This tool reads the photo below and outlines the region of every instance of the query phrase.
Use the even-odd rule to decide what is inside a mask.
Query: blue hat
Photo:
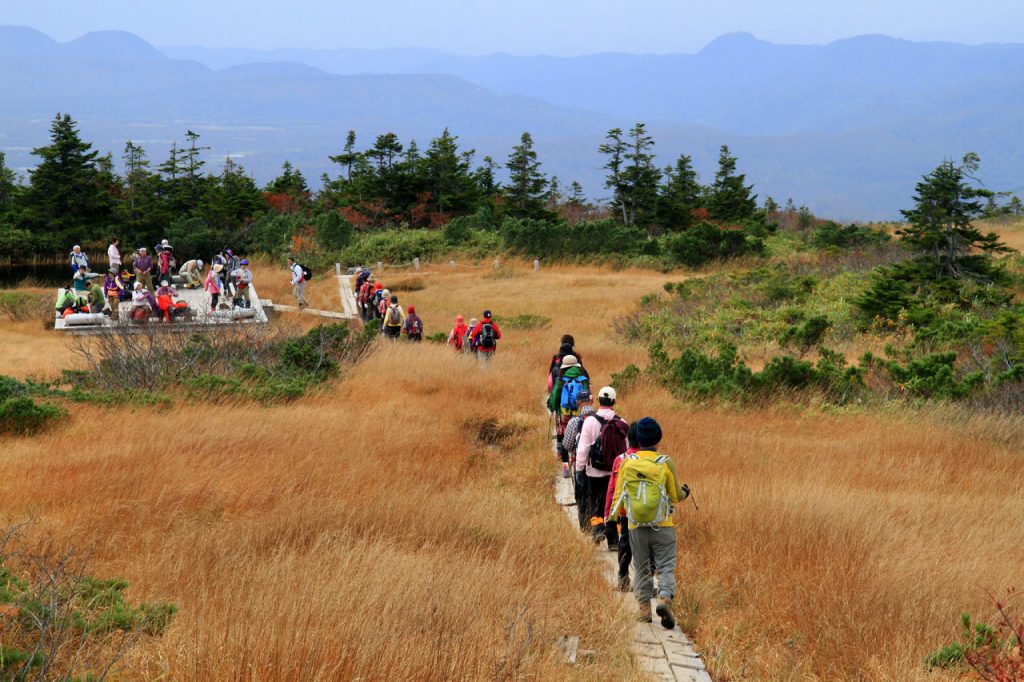
[[[656,446],[662,440],[662,429],[655,419],[650,417],[646,417],[636,422],[636,435],[638,446],[644,448]]]

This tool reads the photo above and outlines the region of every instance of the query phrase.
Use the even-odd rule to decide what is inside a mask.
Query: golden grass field
[[[557,470],[540,401],[548,361],[562,333],[572,333],[597,385],[630,362],[645,364],[646,350],[616,338],[612,322],[671,278],[651,271],[506,266],[500,271],[425,274],[423,290],[399,296],[423,315],[428,334],[449,329],[456,312],[470,318],[489,306],[498,320],[529,312],[554,319],[550,329],[506,332],[497,359],[485,369],[436,345],[380,344],[372,355],[321,392],[286,406],[182,402],[169,410],[70,406],[72,417],[44,435],[0,442],[0,518],[38,518],[32,534],[55,536],[92,552],[92,573],[129,579],[133,600],[171,600],[181,609],[164,637],[146,641],[127,658],[123,679],[333,680],[338,679],[643,679],[630,658],[632,609],[617,608],[586,542],[552,501],[551,477]],[[660,388],[641,385],[623,397],[619,410],[628,418],[655,415],[665,428],[663,451],[674,456],[700,507],[680,506],[677,612],[705,655],[715,680],[945,680],[922,667],[923,656],[954,638],[959,613],[991,614],[986,592],[1024,583],[1024,459],[1016,420],[982,422],[951,411],[839,411],[787,408],[742,411],[680,404]],[[62,339],[36,323],[0,323],[0,374],[51,376],[72,363]],[[526,429],[519,447],[486,449],[474,440],[474,421],[486,418]],[[262,296],[291,303],[285,269],[258,266],[256,285]],[[554,642],[562,635],[581,635],[581,647],[597,650],[594,664],[568,668]],[[333,278],[310,282],[311,306],[339,309]]]

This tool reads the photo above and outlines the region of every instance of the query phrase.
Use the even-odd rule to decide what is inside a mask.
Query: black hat
[[[636,427],[636,434],[638,445],[643,448],[656,446],[662,440],[662,429],[656,420],[650,417],[645,417],[637,422]]]

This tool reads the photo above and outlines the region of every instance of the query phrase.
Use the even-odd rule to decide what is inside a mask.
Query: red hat
[[[377,282],[374,288],[376,289],[374,290],[382,290],[383,288],[383,284],[379,282]]]
[[[408,313],[415,313],[415,306],[409,306],[408,311]]]

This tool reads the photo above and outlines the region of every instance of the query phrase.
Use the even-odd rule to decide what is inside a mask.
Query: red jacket
[[[471,334],[471,336],[478,352],[492,353],[497,349],[493,348],[487,349],[479,347],[479,338],[482,333],[482,328],[485,323],[490,323],[492,326],[496,340],[502,339],[500,330],[498,326],[494,321],[493,318],[480,321],[474,328]]]

